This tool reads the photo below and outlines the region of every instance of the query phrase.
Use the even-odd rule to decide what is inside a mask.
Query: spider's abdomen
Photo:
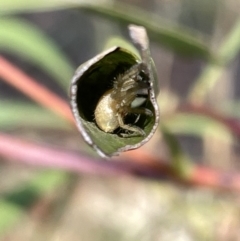
[[[109,90],[101,97],[96,107],[95,112],[95,120],[97,124],[100,129],[106,132],[112,132],[119,127],[119,124],[117,116],[117,102],[111,96],[112,90]]]

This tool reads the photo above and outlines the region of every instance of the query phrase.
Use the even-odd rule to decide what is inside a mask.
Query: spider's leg
[[[137,84],[135,80],[131,78],[127,80],[123,83],[123,84],[121,88],[121,91],[124,92],[129,91],[131,89],[135,89],[137,88]]]
[[[139,114],[143,114],[149,116],[153,116],[153,112],[149,109],[143,107],[140,107],[136,108],[129,108],[128,113]]]
[[[128,112],[129,107],[133,101],[136,97],[135,93],[134,91],[130,91],[129,93],[125,95],[120,104],[120,106],[127,110]]]
[[[135,125],[139,120],[142,114],[149,116],[153,116],[153,115],[152,111],[146,108],[142,107],[137,108],[133,108],[129,107],[127,111],[130,114],[137,114],[137,116],[134,122]]]
[[[144,136],[146,135],[144,131],[140,128],[136,126],[124,124],[123,119],[121,115],[118,115],[118,119],[119,125],[122,129],[127,130],[132,132],[134,133],[121,133],[120,135],[124,137],[140,136]]]
[[[141,115],[139,114],[137,114],[137,117],[135,121],[134,120],[134,124],[138,122],[140,118]]]

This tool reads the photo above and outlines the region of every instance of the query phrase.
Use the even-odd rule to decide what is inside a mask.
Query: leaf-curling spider
[[[131,103],[140,95],[148,95],[149,84],[149,80],[144,70],[144,67],[142,63],[140,63],[133,66],[128,70],[116,77],[113,83],[113,88],[105,92],[98,102],[95,111],[95,120],[99,128],[105,132],[111,133],[119,127],[122,129],[127,131],[129,133],[121,133],[120,135],[124,137],[137,136],[146,136],[145,131],[139,127],[134,125],[125,124],[124,121],[125,117],[129,114],[136,114],[140,115],[142,114],[146,115],[151,116],[153,115],[152,111],[148,109],[143,107],[139,107],[133,108]]]

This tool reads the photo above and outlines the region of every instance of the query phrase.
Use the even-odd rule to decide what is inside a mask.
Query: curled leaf
[[[107,157],[119,154],[120,152],[138,148],[148,141],[152,136],[157,128],[159,120],[159,111],[155,97],[158,92],[158,88],[155,69],[149,50],[147,34],[145,28],[139,26],[131,25],[129,27],[130,35],[140,53],[141,59],[126,49],[117,46],[109,49],[101,53],[80,66],[76,71],[72,79],[70,91],[71,107],[79,130],[85,141],[95,149],[100,156]],[[99,125],[98,115],[96,115],[96,109],[102,99],[108,102],[101,102],[102,105],[100,113],[102,118]],[[110,132],[108,128],[102,128],[100,124],[107,121],[112,127]]]

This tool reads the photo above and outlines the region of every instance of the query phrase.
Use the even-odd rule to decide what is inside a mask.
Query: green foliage
[[[51,76],[65,89],[68,87],[68,81],[66,81],[70,79],[74,72],[73,66],[68,59],[62,52],[56,44],[48,37],[43,33],[35,26],[29,22],[18,18],[14,18],[0,18],[0,51],[6,52],[10,52],[21,57],[26,59],[37,66],[42,69]]]
[[[5,101],[0,101],[0,109],[2,110],[0,113],[0,126],[1,130],[10,129],[16,127],[38,127],[42,128],[46,127],[51,128],[70,128],[66,121],[60,118],[56,115],[50,111],[41,107],[31,104],[23,102],[17,103],[13,101]],[[32,118],[26,118],[26,112],[28,116]]]
[[[214,87],[228,64],[236,57],[240,50],[240,20],[238,20],[235,25],[226,38],[219,50],[217,57],[217,62],[210,62],[205,68],[200,76],[194,83],[190,91],[189,96],[190,101],[201,103],[203,103],[204,100],[207,94]]]
[[[208,46],[204,42],[199,40],[204,37],[200,37],[200,33],[193,32],[181,26],[175,26],[168,23],[162,19],[157,16],[153,16],[153,14],[138,8],[127,5],[120,3],[116,3],[111,5],[100,5],[97,7],[93,5],[84,5],[80,8],[88,12],[92,12],[95,16],[97,14],[101,16],[109,18],[109,19],[118,21],[121,23],[127,24],[131,23],[144,26],[147,30],[150,37],[152,39],[158,43],[182,55],[199,57],[207,59],[215,59]],[[152,19],[154,19],[154,21],[149,20],[150,14]]]
[[[65,55],[56,43],[38,28],[25,20],[8,15],[15,13],[45,11],[76,7],[83,11],[119,22],[123,24],[133,23],[145,26],[152,40],[161,45],[181,55],[190,56],[211,60],[200,76],[194,83],[189,95],[191,101],[203,101],[209,90],[216,84],[219,77],[229,62],[233,60],[239,52],[240,46],[240,20],[230,32],[216,56],[212,54],[211,49],[202,41],[199,33],[192,32],[182,26],[175,26],[154,15],[154,20],[149,20],[149,12],[134,7],[110,0],[100,1],[83,1],[73,2],[66,0],[61,1],[53,0],[36,1],[32,0],[0,0],[0,51],[20,56],[44,71],[55,79],[62,88],[66,89],[74,71],[74,66]],[[191,114],[176,113],[170,118],[162,119],[161,131],[170,153],[176,171],[181,175],[186,175],[191,166],[189,159],[182,149],[174,135],[176,134],[193,135],[200,138],[207,133],[225,141],[232,141],[232,134],[220,123],[209,118]],[[51,171],[40,174],[18,189],[0,196],[0,235],[22,218],[24,214],[23,210],[28,208],[40,197],[54,191],[68,180],[66,173]],[[0,124],[1,130],[27,125],[31,126],[69,128],[63,120],[46,110],[31,104],[0,101]],[[104,133],[102,138],[98,140],[103,143],[110,152],[117,147],[122,146],[121,140],[117,143],[111,138],[104,140]],[[239,103],[231,103],[229,114],[239,116]],[[117,37],[107,43],[106,46],[112,45],[117,42],[125,43]],[[92,128],[93,134],[99,130]]]
[[[191,161],[189,158],[184,152],[181,147],[176,137],[172,132],[170,128],[169,128],[163,124],[161,126],[161,130],[163,137],[164,140],[167,145],[171,158],[172,164],[175,171],[177,175],[183,177],[188,176],[189,173],[191,169],[192,163],[191,165]]]
[[[32,11],[47,10],[54,8],[56,9],[63,8],[77,7],[88,12],[92,12],[95,16],[97,14],[106,18],[127,24],[132,23],[146,27],[150,36],[157,42],[183,55],[192,56],[196,56],[209,59],[214,58],[209,48],[203,41],[199,41],[200,36],[200,34],[189,30],[181,26],[173,26],[157,16],[152,17],[153,21],[149,20],[150,13],[141,9],[139,9],[128,4],[127,5],[122,3],[110,0],[98,1],[93,1],[90,3],[87,1],[79,1],[73,5],[72,1],[63,0],[65,1],[40,1],[42,2],[29,1],[23,0],[19,1],[15,0],[16,1],[4,2],[5,1],[0,2],[0,15],[2,13],[22,12],[32,10]]]
[[[68,176],[66,173],[58,171],[45,171],[38,174],[31,180],[27,183],[22,186],[17,188],[9,193],[2,194],[0,197],[0,235],[5,233],[9,226],[13,225],[22,217],[24,213],[24,209],[28,209],[33,205],[35,201],[41,197],[45,196],[58,188],[62,185],[67,182]]]
[[[19,219],[19,218],[23,216],[24,213],[22,209],[15,205],[14,205],[11,203],[2,199],[0,201],[0,213],[1,217],[0,222],[0,235],[2,235],[9,229],[11,225],[15,224]]]
[[[42,11],[47,10],[47,11],[51,10],[55,10],[65,8],[70,4],[65,3],[68,1],[64,1],[50,0],[52,1],[46,0],[39,1],[29,0],[13,0],[9,1],[1,0],[0,3],[0,14],[4,15],[6,14],[10,14],[23,12]]]
[[[211,118],[195,114],[177,113],[170,118],[164,121],[164,125],[168,128],[175,134],[187,135],[194,136],[201,138],[205,136],[204,135],[208,134],[208,135],[223,141],[228,141],[228,142],[232,140],[232,135],[229,131],[229,129],[218,121],[214,120]]]

